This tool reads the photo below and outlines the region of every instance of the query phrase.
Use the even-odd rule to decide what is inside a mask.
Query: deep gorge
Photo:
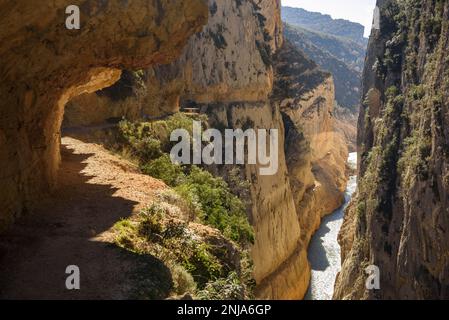
[[[349,205],[356,190],[357,186],[357,176],[351,175],[348,181],[347,187],[345,191],[345,201],[343,205],[328,216],[324,217],[319,228],[312,238],[308,251],[308,258],[311,264],[312,273],[310,285],[305,299],[312,300],[332,300],[336,278],[341,266],[340,254],[341,255],[338,237],[344,217],[345,211]],[[357,164],[357,153],[349,153],[348,163],[351,169],[355,171]]]
[[[446,58],[449,6],[446,0],[378,0],[381,28],[372,30],[362,74],[366,42],[361,25],[342,21],[341,29],[329,28],[326,36],[313,29],[314,23],[296,25],[295,9],[282,18],[280,0],[99,1],[81,0],[82,32],[61,27],[66,1],[60,0],[41,6],[29,0],[16,3],[0,0],[0,90],[2,94],[0,124],[0,297],[36,298],[201,299],[333,299],[447,298],[447,265],[448,155]],[[278,171],[270,177],[260,174],[261,164],[180,166],[169,160],[171,129],[189,129],[195,120],[205,128],[279,130]],[[67,293],[58,285],[60,269],[77,261],[91,273],[85,293]],[[364,286],[368,264],[381,267],[381,290],[367,290]],[[114,292],[100,291],[94,284],[115,281]],[[36,278],[30,279],[24,271],[33,263],[39,265]],[[347,162],[357,151],[357,170]],[[324,23],[333,23],[329,17],[318,16]],[[27,290],[20,290],[20,284],[27,283]]]
[[[22,178],[14,184],[4,182],[3,186],[9,186],[2,196],[9,196],[2,203],[7,206],[2,212],[3,225],[21,216],[24,211],[31,211],[36,203],[31,195],[45,194],[46,186],[55,186],[59,158],[59,127],[62,121],[63,108],[67,101],[64,125],[75,127],[82,125],[97,125],[124,116],[130,120],[136,120],[143,115],[148,118],[162,118],[190,105],[196,107],[209,118],[209,125],[217,127],[242,128],[249,123],[256,128],[279,129],[283,138],[279,145],[279,170],[275,176],[260,176],[258,165],[247,165],[240,169],[240,176],[250,182],[248,201],[248,216],[254,229],[255,241],[251,248],[251,257],[254,265],[253,276],[257,284],[255,292],[257,297],[270,299],[301,299],[307,290],[310,272],[307,256],[307,245],[322,216],[339,206],[343,200],[347,151],[334,129],[332,116],[334,88],[332,78],[318,69],[316,65],[283,40],[279,1],[250,1],[219,3],[212,0],[209,3],[208,22],[201,32],[190,38],[185,48],[180,52],[183,42],[204,23],[204,10],[199,1],[186,4],[164,4],[163,15],[172,18],[167,12],[178,12],[176,19],[185,11],[185,22],[179,20],[175,23],[168,19],[161,21],[162,26],[153,25],[146,34],[158,36],[159,42],[148,38],[139,38],[141,42],[153,47],[130,46],[128,53],[139,52],[140,56],[126,61],[126,49],[119,44],[115,45],[116,58],[93,37],[103,37],[104,44],[110,39],[108,32],[115,32],[114,23],[103,24],[104,32],[72,33],[81,48],[91,42],[97,42],[94,60],[102,70],[90,68],[92,85],[87,85],[80,79],[74,88],[72,82],[50,94],[51,83],[38,88],[30,84],[35,93],[26,93],[24,103],[35,112],[42,106],[49,106],[51,97],[58,106],[57,110],[48,111],[49,119],[24,121],[24,130],[35,130],[34,138],[42,137],[42,147],[33,154],[23,148],[23,154],[36,159],[36,166],[44,169],[42,179],[34,169],[32,181],[26,179],[18,161],[15,170]],[[289,71],[282,66],[293,56],[301,64],[297,74],[313,71],[318,79],[298,92],[293,91],[287,95],[270,95],[274,87],[284,91],[282,84],[275,81]],[[122,5],[115,1],[103,7],[97,7],[87,0],[84,9],[93,17],[87,22],[97,26],[95,20],[105,16],[117,22]],[[13,79],[33,79],[31,70],[22,70],[16,74],[1,72]],[[57,69],[48,69],[46,74],[41,67],[35,71],[55,82]],[[232,168],[216,168],[214,174],[227,179]],[[84,73],[71,57],[60,56],[74,65],[69,69]],[[18,56],[5,53],[3,69]],[[7,164],[14,158],[10,152],[3,152],[2,160]],[[64,37],[56,27],[54,33],[56,43],[60,43]],[[85,57],[76,60],[90,66],[88,49]],[[36,41],[45,36],[50,41],[50,35],[40,33],[37,28]],[[52,60],[53,54],[44,47],[42,54]],[[170,25],[173,29],[173,35],[161,33]],[[172,40],[165,48],[161,36]],[[24,148],[26,144],[17,140],[14,146]],[[112,88],[89,94],[117,82]],[[17,24],[17,37],[21,37],[22,27]],[[13,105],[10,98],[3,101],[5,106]],[[29,61],[29,65],[40,66],[45,64]],[[166,64],[144,69],[148,65],[162,63]],[[4,10],[17,10],[4,4]],[[154,14],[154,8],[148,8],[148,15]],[[127,66],[141,71],[126,71]],[[12,89],[13,94],[21,95],[18,89]],[[31,188],[29,192],[17,191],[23,188]],[[20,5],[32,7],[31,1]],[[20,42],[10,42],[20,49]],[[35,100],[34,96],[43,97],[44,101]],[[61,77],[71,79],[63,71]],[[299,107],[302,99],[307,107]],[[46,23],[53,23],[49,15]],[[327,197],[327,202],[317,201]],[[36,54],[35,59],[43,59]],[[7,140],[14,142],[13,136]]]

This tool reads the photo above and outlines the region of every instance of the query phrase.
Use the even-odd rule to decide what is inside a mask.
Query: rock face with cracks
[[[331,212],[340,205],[345,182],[344,176],[346,153],[345,147],[333,149],[334,145],[344,146],[343,140],[337,142],[333,116],[334,84],[329,74],[319,71],[316,65],[283,41],[280,14],[280,1],[266,0],[219,1],[209,0],[209,21],[202,31],[191,38],[179,59],[170,64],[153,67],[143,71],[142,80],[145,84],[146,93],[142,95],[121,94],[117,100],[102,94],[89,94],[72,101],[73,115],[68,121],[80,121],[90,103],[109,107],[107,112],[99,116],[105,118],[122,114],[133,119],[142,115],[152,118],[173,113],[185,108],[197,108],[199,112],[206,113],[212,128],[279,129],[279,168],[274,176],[261,176],[257,165],[238,166],[241,178],[250,181],[248,217],[255,230],[255,242],[250,251],[254,264],[254,277],[257,283],[256,297],[268,299],[301,299],[307,290],[310,276],[310,269],[307,259],[307,246],[311,236],[318,226],[322,215]],[[209,170],[226,178],[235,166],[218,166]],[[290,79],[289,92],[279,92],[282,81]],[[293,63],[300,68],[297,78],[288,73]],[[137,111],[128,112],[128,101],[134,101]],[[127,75],[123,76],[119,83],[125,84]],[[298,133],[299,127],[304,127],[304,134]],[[326,197],[328,201],[319,201],[320,197]]]
[[[380,16],[380,29],[372,29],[363,79],[363,98],[358,130],[359,178],[357,194],[346,215],[339,239],[342,246],[342,270],[337,279],[334,298],[341,299],[449,299],[449,239],[447,231],[449,227],[449,113],[448,109],[449,69],[448,51],[449,47],[449,1],[422,0],[418,1],[377,0]],[[366,268],[372,265],[378,266],[380,273],[380,290],[367,290],[365,284],[367,279]]]
[[[296,284],[295,291],[303,294],[308,287],[310,276],[310,268],[307,258],[307,250],[311,237],[318,228],[322,217],[330,213],[341,205],[346,184],[345,167],[348,151],[342,136],[338,132],[333,114],[334,109],[335,93],[333,80],[329,73],[321,71],[314,62],[310,60],[300,51],[288,41],[284,39],[284,44],[276,54],[274,58],[275,79],[272,100],[274,104],[279,106],[282,116],[285,130],[284,139],[286,166],[288,171],[290,187],[293,196],[297,217],[301,231],[294,254],[289,259],[285,261],[278,271],[270,276],[270,287],[282,291],[281,287],[294,288],[291,282]],[[296,282],[292,281],[296,277]]]
[[[34,1],[28,0],[16,1],[0,0],[0,92],[2,96],[0,110],[0,227],[4,227],[25,211],[29,210],[39,197],[55,185],[60,156],[60,128],[65,104],[72,98],[86,92],[92,92],[111,85],[119,78],[121,69],[134,69],[147,67],[155,64],[168,63],[179,55],[186,42],[207,20],[207,7],[203,0],[167,0],[149,1],[141,0],[125,1],[113,0],[109,1],[89,0],[72,2],[60,0],[52,1]],[[71,4],[78,4],[81,12],[81,30],[68,30],[65,26],[65,8]]]

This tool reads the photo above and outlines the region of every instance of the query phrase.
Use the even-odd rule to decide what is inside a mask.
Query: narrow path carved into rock
[[[143,270],[149,281],[160,287],[160,298],[166,296],[170,288],[159,283],[171,284],[170,271],[158,260],[151,257],[143,257],[120,249],[110,244],[108,230],[118,221],[129,216],[149,203],[156,191],[166,187],[161,181],[139,174],[132,164],[109,153],[100,146],[65,137],[62,142],[62,163],[59,175],[59,188],[47,199],[43,199],[36,209],[18,220],[16,224],[0,237],[0,298],[15,299],[121,299],[138,297],[136,290]],[[81,272],[81,290],[68,291],[65,286],[66,275],[65,270],[68,265],[77,265]]]

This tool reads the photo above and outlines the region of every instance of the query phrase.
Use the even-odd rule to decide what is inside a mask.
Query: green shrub
[[[386,96],[389,101],[393,100],[399,93],[399,89],[395,86],[391,86],[389,87],[388,87],[385,93]]]
[[[357,203],[356,212],[357,216],[360,219],[365,217],[366,210],[366,206],[364,201],[358,200],[359,202]]]
[[[125,248],[131,251],[134,251],[135,249],[133,238],[133,234],[135,233],[135,229],[131,222],[129,220],[123,219],[115,224],[114,227],[115,233],[116,231],[116,236],[114,240],[114,243],[120,247]]]
[[[180,220],[174,219],[169,216],[171,204],[155,202],[148,207],[142,210],[140,214],[131,219],[119,221],[114,227],[115,235],[115,244],[138,254],[149,255],[161,260],[170,270],[171,276],[171,293],[178,295],[189,293],[195,295],[199,289],[212,296],[219,298],[221,293],[225,299],[248,297],[253,288],[252,265],[249,256],[246,251],[239,251],[239,267],[235,265],[235,261],[221,251],[222,247],[217,247],[214,241],[209,241],[196,233],[196,228]],[[229,274],[237,269],[238,273],[230,276]]]
[[[159,157],[164,153],[169,153],[171,149],[177,142],[170,142],[170,136],[173,131],[177,129],[183,129],[188,131],[192,136],[192,124],[193,120],[201,121],[203,123],[207,121],[207,117],[203,115],[198,115],[188,116],[182,113],[177,113],[165,119],[151,122],[140,122],[134,123],[124,120],[119,123],[119,133],[123,141],[129,145],[142,162],[147,162],[155,159]]]
[[[169,220],[165,226],[165,231],[164,229],[163,235],[165,239],[178,238],[183,238],[186,232],[187,227],[187,223],[173,220]]]
[[[415,100],[420,100],[424,97],[426,93],[424,85],[420,84],[422,85],[415,85],[411,86],[410,90],[410,94],[414,101]]]
[[[203,290],[200,291],[197,295],[198,298],[202,300],[242,300],[246,298],[245,288],[242,284],[238,275],[234,271],[225,278],[221,278],[215,281],[208,283]]]
[[[196,194],[198,200],[201,207],[201,220],[205,223],[213,226],[223,232],[223,234],[231,239],[240,243],[254,242],[254,236],[253,231],[247,219],[246,208],[242,201],[231,192],[227,184],[222,178],[213,176],[208,172],[197,167],[193,166],[186,178],[184,188],[188,188],[192,193]]]
[[[157,203],[153,203],[151,206],[143,210],[140,214],[143,219],[142,220],[138,228],[138,231],[140,235],[145,237],[153,241],[161,241],[163,236],[164,227],[162,222],[165,216],[164,209],[160,207]]]
[[[426,138],[418,133],[415,134],[405,139],[403,145],[404,145],[401,156],[398,162],[398,170],[402,177],[404,189],[410,189],[413,182],[416,178],[426,179],[429,170],[429,166],[428,162],[431,151],[432,143],[430,138]]]
[[[222,274],[222,266],[219,260],[212,254],[211,254],[209,246],[205,243],[198,243],[190,248],[192,250],[192,254],[183,261],[183,267],[192,274],[193,277],[198,284],[200,288],[204,287],[208,281],[218,279]]]
[[[172,162],[168,154],[175,143],[170,141],[170,133],[177,129],[185,129],[192,135],[192,123],[194,119],[204,122],[208,119],[203,116],[197,116],[191,117],[178,113],[163,120],[145,123],[131,123],[123,120],[120,124],[120,131],[121,135],[131,148],[134,155],[140,159],[141,172],[162,180],[169,186],[175,188],[176,192],[183,198],[189,216],[198,218],[201,222],[212,226],[220,230],[228,238],[242,244],[254,242],[254,233],[247,219],[246,204],[238,197],[249,198],[249,186],[248,182],[240,178],[239,169],[231,170],[229,177],[232,188],[220,177],[215,177],[210,173],[196,166],[179,165]]]
[[[249,198],[250,196],[249,191],[250,193],[250,187],[251,185],[249,181],[241,177],[241,171],[239,167],[234,167],[229,171],[228,176],[228,182],[229,186],[234,194],[235,194],[241,198]]]
[[[185,210],[190,219],[193,220],[196,218],[203,220],[203,212],[199,198],[195,190],[192,190],[188,184],[181,184],[175,188],[175,190],[179,196],[183,199],[184,203],[183,208],[188,210]]]
[[[196,284],[191,274],[180,265],[175,265],[171,270],[172,277],[173,281],[173,288],[174,292],[178,295],[183,295],[187,293],[192,293],[196,292]]]
[[[181,166],[177,164],[172,163],[169,155],[165,154],[157,159],[151,161],[145,165],[141,167],[142,172],[146,174],[161,180],[165,182],[168,186],[175,186],[180,184],[185,177]]]
[[[160,157],[163,153],[161,147],[161,141],[151,136],[146,136],[142,134],[143,130],[136,125],[126,121],[122,121],[119,125],[119,130],[122,139],[124,139],[131,148],[133,155],[139,158],[139,160],[145,162]]]
[[[219,177],[215,177],[208,172],[196,166],[192,166],[186,174],[180,165],[172,163],[168,155],[164,155],[142,167],[143,172],[154,177],[162,180],[168,185],[174,187],[176,192],[184,199],[187,208],[189,216],[195,216],[201,221],[218,229],[227,237],[242,244],[247,243],[252,243],[254,239],[253,231],[247,219],[246,208],[243,202],[238,197],[233,194],[225,181]]]

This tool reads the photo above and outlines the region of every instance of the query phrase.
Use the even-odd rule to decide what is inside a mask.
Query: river
[[[331,300],[333,295],[335,281],[337,274],[340,270],[341,265],[340,252],[340,247],[337,240],[339,231],[342,224],[345,210],[349,204],[352,196],[356,189],[357,183],[357,176],[350,176],[345,194],[345,202],[341,207],[328,216],[323,219],[320,227],[313,237],[308,250],[308,256],[312,270],[310,287],[305,298],[307,300]],[[357,153],[349,153],[348,163],[355,168],[357,160]]]

